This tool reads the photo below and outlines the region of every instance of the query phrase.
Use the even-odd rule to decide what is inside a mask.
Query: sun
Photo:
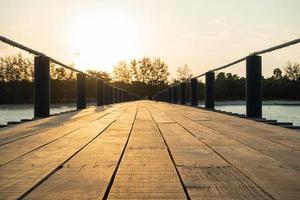
[[[137,26],[132,20],[125,16],[117,16],[85,16],[77,17],[70,28],[69,41],[69,47],[71,52],[74,52],[75,66],[81,70],[94,69],[104,71],[111,71],[114,64],[121,60],[127,60],[133,58],[138,53],[139,35]]]

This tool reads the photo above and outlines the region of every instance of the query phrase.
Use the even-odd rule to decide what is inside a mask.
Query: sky
[[[175,76],[177,67],[187,64],[191,69],[194,75],[202,74],[208,70],[221,66],[256,51],[300,37],[300,0],[228,0],[224,1],[216,0],[62,0],[0,0],[0,34],[42,52],[67,64],[74,63],[76,68],[83,70],[92,69],[111,72],[114,65],[121,60],[138,59],[145,56],[160,57],[168,64],[170,72]],[[288,61],[300,63],[300,44],[281,50],[263,55],[263,76],[270,76],[275,67],[283,68]],[[245,72],[245,63],[243,62],[226,70],[226,72],[236,73],[243,76]],[[0,42],[0,57],[18,51]]]

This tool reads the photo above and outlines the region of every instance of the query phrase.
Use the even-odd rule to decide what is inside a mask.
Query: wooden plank
[[[232,139],[236,140],[250,147],[283,163],[295,170],[300,171],[300,152],[297,148],[293,148],[298,144],[297,140],[294,140],[296,136],[300,139],[298,132],[292,131],[294,139],[290,140],[290,136],[287,134],[285,137],[279,136],[281,138],[285,141],[294,141],[292,145],[288,145],[283,142],[279,142],[268,137],[269,136],[264,136],[266,132],[264,124],[262,129],[259,123],[248,120],[241,119],[234,117],[207,111],[203,111],[209,120],[205,121],[200,121],[196,119],[204,115],[202,111],[194,113],[192,111],[191,114],[186,113],[184,116],[192,120],[197,122],[202,125],[214,130],[221,134],[225,135]],[[272,138],[277,138],[276,133],[271,131],[267,132],[272,134]],[[179,111],[176,109],[177,113]],[[282,132],[279,134],[282,135]],[[196,120],[192,119],[195,118]]]
[[[81,128],[45,146],[25,155],[18,159],[0,168],[0,195],[2,199],[14,199],[22,197],[23,194],[29,191],[36,186],[40,182],[56,170],[58,170],[61,165],[85,147],[90,142],[94,139],[114,121],[118,118],[123,111],[118,111],[110,113],[104,117]]]
[[[87,124],[99,119],[104,116],[113,111],[117,108],[113,108],[102,112],[96,113],[91,114],[82,118],[76,119],[78,120],[73,120],[69,123],[64,123],[64,124],[42,132],[26,137],[4,145],[0,146],[0,167],[28,153],[50,143],[60,138],[69,134],[83,126],[87,125]]]
[[[113,173],[117,165],[129,135],[137,110],[137,105],[133,105],[124,113],[98,137],[66,163],[54,174],[28,195],[25,199],[102,199],[104,195]]]
[[[10,142],[42,132],[59,126],[64,125],[85,117],[91,115],[93,115],[97,113],[102,111],[106,112],[107,109],[111,107],[114,108],[118,109],[120,107],[125,105],[119,104],[119,105],[106,107],[95,107],[72,112],[41,119],[28,122],[14,126],[10,126],[6,128],[2,129],[0,129],[0,145],[2,145]]]
[[[273,158],[285,164],[295,170],[300,172],[300,151],[294,149],[288,146],[278,143],[272,141],[264,138],[255,136],[254,132],[261,131],[256,128],[252,129],[252,127],[248,127],[248,130],[245,130],[245,128],[241,128],[237,127],[227,124],[219,122],[211,121],[201,122],[197,121],[202,125],[214,130],[220,133],[229,137],[230,138],[238,141],[245,145]],[[240,122],[241,127],[245,126]]]
[[[145,107],[139,107],[137,118],[134,124],[130,139],[111,189],[108,198],[111,199],[186,199],[186,195],[180,181],[163,140],[158,130],[149,113]]]
[[[297,199],[300,195],[300,173],[285,165],[287,164],[280,162],[253,149],[239,142],[217,132],[178,114],[178,106],[175,108],[166,104],[160,104],[159,110],[161,107],[165,107],[164,110],[179,124],[195,135],[200,140],[208,146],[234,166],[240,171],[247,175],[249,178],[275,198],[278,199]],[[190,108],[185,108],[185,112],[189,111]],[[197,112],[202,112],[201,110],[197,110]],[[226,122],[228,119],[224,119]],[[290,132],[288,136],[292,133]]]
[[[272,199],[250,180],[233,166],[218,155],[183,128],[176,123],[170,124],[159,123],[159,121],[156,121],[160,129],[160,130],[166,141],[181,177],[191,199],[260,199]],[[161,112],[160,116],[169,117],[160,110],[153,109],[151,105],[149,108],[151,112]]]
[[[181,106],[172,105],[173,108],[177,110],[177,113],[182,112],[186,114],[191,119],[196,116],[206,117],[212,121],[223,123],[225,119],[227,124],[233,127],[252,134],[253,135],[270,140],[274,142],[288,146],[296,150],[300,151],[300,135],[298,131],[284,128],[263,123],[259,123],[255,121],[232,116],[215,112],[202,110],[199,113],[199,109],[196,108],[186,107],[186,109]],[[243,126],[240,125],[242,122]]]
[[[9,138],[12,138],[21,137],[27,134],[31,134],[35,132],[42,131],[42,130],[51,128],[51,127],[60,125],[65,123],[69,121],[68,119],[74,118],[75,119],[80,116],[85,115],[87,115],[91,113],[94,113],[92,108],[89,108],[89,109],[77,111],[72,112],[61,115],[52,116],[47,118],[44,118],[28,122],[14,126],[10,126],[4,129],[0,129],[0,145],[9,141]]]
[[[270,199],[267,193],[276,199],[296,199],[300,196],[299,151],[299,135],[295,135],[295,131],[286,130],[287,134],[280,128],[221,114],[189,107],[146,101],[126,103],[117,108],[100,112],[91,110],[66,122],[60,124],[55,120],[47,122],[41,120],[31,126],[23,124],[12,128],[12,139],[18,139],[10,145],[0,145],[0,160],[15,154],[20,156],[0,168],[0,199],[15,199],[20,197],[30,199],[97,199],[106,197],[105,192],[109,192],[108,199],[186,199],[188,194],[191,199]],[[119,166],[118,162],[129,136],[129,141]],[[137,104],[140,104],[135,122],[133,118]],[[129,131],[133,122],[134,124],[130,138]],[[94,116],[103,116],[95,122]],[[160,127],[161,133],[157,129],[156,125]],[[19,129],[16,127],[23,127],[24,131]],[[68,120],[67,116],[61,119]],[[80,129],[74,130],[77,125]],[[22,132],[26,137],[22,138]],[[129,109],[124,112],[128,105]]]

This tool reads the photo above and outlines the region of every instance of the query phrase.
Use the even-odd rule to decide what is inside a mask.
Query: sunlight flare
[[[93,68],[98,70],[111,71],[114,64],[123,59],[125,60],[134,57],[138,51],[138,37],[139,35],[137,25],[132,20],[125,16],[81,16],[72,25],[70,29],[70,34],[69,41],[70,49],[74,54],[75,65],[82,70]]]

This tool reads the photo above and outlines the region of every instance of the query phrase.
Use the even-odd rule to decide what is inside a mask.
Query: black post
[[[120,89],[119,88],[118,93],[119,102],[123,102],[122,97],[122,90]]]
[[[119,94],[119,89],[117,87],[116,91],[116,95],[117,103],[121,102],[120,101]]]
[[[114,98],[113,103],[118,103],[118,89],[117,88],[113,88],[113,100]]]
[[[127,101],[126,96],[126,92],[124,91],[122,91],[122,98],[123,102],[126,102]]]
[[[186,92],[185,91],[186,87],[186,83],[181,83],[180,86],[180,104],[185,105],[186,103]]]
[[[170,87],[169,87],[167,91],[168,91],[168,102],[171,103],[172,103],[172,91]]]
[[[169,90],[165,89],[164,94],[164,101],[167,102],[168,102],[168,91]]]
[[[50,74],[49,69],[50,65],[50,61],[49,57],[41,56],[36,56],[34,59],[34,117],[48,117],[50,114]]]
[[[177,102],[175,102],[180,104],[181,99],[180,94],[180,85],[179,83],[176,87],[177,93],[177,100],[176,98]]]
[[[250,118],[261,118],[262,116],[262,87],[261,80],[262,76],[261,71],[261,56],[253,55],[246,57],[246,116]]]
[[[108,105],[109,103],[109,88],[107,87],[109,87],[107,83],[104,83],[104,105]]]
[[[210,71],[205,74],[205,107],[208,109],[214,109],[215,104],[214,93],[214,82],[215,76],[214,72]]]
[[[85,109],[86,107],[86,78],[85,74],[81,73],[77,73],[77,109]]]
[[[172,94],[173,98],[173,103],[176,104],[177,104],[177,98],[178,100],[177,93],[177,86],[176,85],[172,87],[172,91],[173,95]]]
[[[113,87],[109,85],[109,104],[113,104]]]
[[[198,97],[197,92],[198,94],[198,83],[197,79],[193,78],[192,80],[191,78],[191,106],[198,106]]]
[[[104,104],[104,92],[105,94],[104,89],[104,84],[103,80],[98,79],[97,82],[97,106],[103,106]]]

